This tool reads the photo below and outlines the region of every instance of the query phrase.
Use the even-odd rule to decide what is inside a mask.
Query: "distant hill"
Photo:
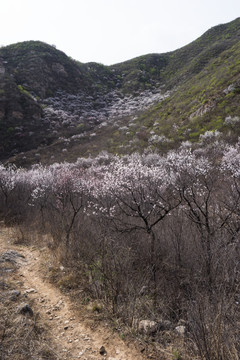
[[[116,65],[106,66],[95,63],[84,64],[70,58],[53,46],[37,41],[28,41],[0,48],[0,161],[12,160],[23,166],[38,161],[50,163],[54,161],[73,160],[80,156],[86,156],[105,150],[116,153],[128,153],[149,149],[163,151],[180,145],[182,141],[189,141],[196,144],[207,138],[220,139],[235,143],[240,133],[240,17],[230,23],[216,26],[209,30],[199,38],[183,48],[164,54],[148,54]]]

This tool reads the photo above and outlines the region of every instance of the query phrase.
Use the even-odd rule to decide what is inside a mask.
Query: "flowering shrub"
[[[228,115],[225,119],[224,124],[233,126],[238,124],[240,121],[240,117],[238,116],[233,116],[235,117],[229,116]]]
[[[199,136],[200,142],[204,143],[213,141],[221,136],[221,133],[217,130],[213,131],[207,131],[203,134],[200,134],[200,138]]]

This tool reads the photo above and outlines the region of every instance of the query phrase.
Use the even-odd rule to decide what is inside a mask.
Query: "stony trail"
[[[0,245],[1,253],[7,250],[14,250],[23,256],[17,270],[14,274],[14,281],[19,285],[19,289],[26,299],[26,302],[31,301],[34,314],[41,318],[48,330],[52,349],[59,360],[71,360],[75,359],[90,360],[102,359],[113,360],[140,360],[149,358],[143,356],[140,351],[136,350],[133,344],[127,344],[116,334],[104,325],[98,325],[95,330],[90,327],[78,311],[75,311],[68,296],[61,293],[60,290],[50,283],[47,278],[44,278],[43,271],[44,258],[46,255],[47,249],[40,250],[32,246],[13,245],[11,239],[12,234],[7,228],[0,228]],[[102,345],[106,351],[100,351]]]

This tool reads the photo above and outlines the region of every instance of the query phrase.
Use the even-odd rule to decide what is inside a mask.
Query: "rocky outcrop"
[[[136,96],[124,96],[115,90],[106,94],[97,94],[94,96],[87,96],[82,92],[75,95],[59,91],[57,92],[56,96],[44,100],[45,107],[43,121],[49,126],[49,130],[57,130],[63,127],[70,127],[74,128],[84,123],[85,128],[98,125],[103,126],[102,124],[106,122],[111,122],[140,113],[169,96],[169,92],[164,92],[161,89],[153,91],[147,90]]]
[[[6,251],[0,255],[0,264],[8,262],[12,263],[16,265],[20,262],[24,261],[24,256],[22,255],[18,252],[14,250],[8,250]]]

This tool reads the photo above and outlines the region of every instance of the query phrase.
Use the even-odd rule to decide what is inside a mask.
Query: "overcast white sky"
[[[0,0],[0,46],[27,40],[39,40],[56,45],[56,47],[75,59],[83,62],[96,61],[107,65],[124,61],[140,55],[151,53],[161,53],[177,49],[193,41],[211,27],[231,21],[240,16],[240,0],[39,0]]]

